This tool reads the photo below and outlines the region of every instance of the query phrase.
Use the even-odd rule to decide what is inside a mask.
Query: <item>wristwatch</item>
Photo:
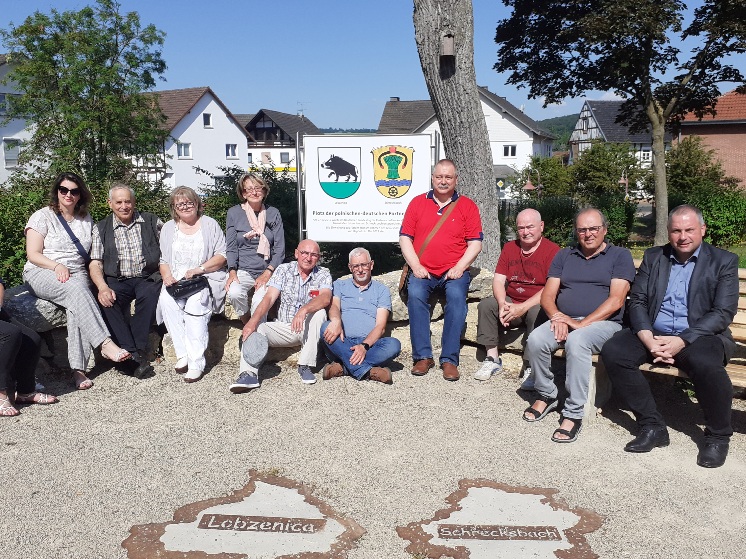
[[[203,273],[206,273],[206,270],[204,266],[202,265],[200,265],[199,268]]]
[[[363,342],[359,345],[362,345],[365,349],[367,352],[370,348],[370,345],[364,342]]]

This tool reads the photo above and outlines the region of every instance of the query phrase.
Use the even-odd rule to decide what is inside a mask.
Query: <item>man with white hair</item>
[[[160,252],[159,241],[160,230],[163,224],[154,214],[136,211],[135,194],[130,186],[116,182],[109,191],[108,204],[113,213],[97,223],[92,232],[91,261],[89,265],[90,278],[98,290],[98,301],[102,308],[102,312],[115,343],[129,352],[133,358],[121,364],[127,373],[139,378],[150,376],[153,370],[147,357],[150,327],[154,322],[157,305],[162,283],[159,267]],[[135,300],[135,312],[130,316],[131,302]]]
[[[330,320],[321,326],[321,335],[326,353],[332,362],[322,369],[322,379],[327,380],[347,374],[359,380],[367,379],[389,384],[393,383],[390,369],[382,365],[398,356],[401,350],[401,344],[396,338],[383,336],[391,306],[390,290],[382,283],[372,279],[373,261],[368,250],[359,246],[351,251],[349,257],[349,268],[353,277],[335,280],[333,287],[333,298],[329,313]]]
[[[493,297],[484,298],[478,305],[477,343],[485,347],[486,357],[481,366],[474,376],[475,380],[488,380],[492,375],[502,371],[502,362],[499,356],[499,338],[505,333],[505,329],[525,325],[524,345],[534,328],[547,320],[546,314],[541,310],[540,301],[551,263],[560,248],[557,244],[543,237],[544,223],[538,210],[527,208],[516,216],[516,240],[505,244],[498,259],[493,278]],[[524,381],[520,388],[527,390],[534,390],[534,377],[524,357]]]
[[[298,362],[298,373],[303,384],[312,384],[317,381],[311,368],[316,366],[318,345],[321,326],[326,319],[326,309],[332,300],[332,278],[329,270],[318,265],[320,254],[319,246],[314,240],[306,239],[301,241],[295,251],[296,261],[282,264],[278,266],[267,284],[267,291],[243,329],[242,335],[243,345],[238,378],[229,388],[232,393],[243,393],[260,386],[258,373],[270,347],[301,347]],[[280,302],[277,319],[271,322],[265,322],[267,314],[279,297]]]

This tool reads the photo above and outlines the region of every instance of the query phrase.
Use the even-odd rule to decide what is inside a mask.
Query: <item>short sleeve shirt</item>
[[[413,242],[414,250],[418,253],[424,241],[449,206],[458,199],[458,203],[445,222],[430,241],[422,255],[419,256],[420,263],[433,275],[440,276],[454,266],[465,253],[468,241],[483,241],[483,236],[481,219],[477,205],[467,197],[454,192],[451,202],[440,209],[431,189],[428,193],[416,196],[410,202],[405,213],[399,235],[410,237]]]
[[[329,270],[323,267],[315,266],[307,278],[303,280],[298,269],[297,261],[280,264],[276,269],[267,285],[277,289],[281,292],[278,316],[278,321],[288,323],[292,322],[293,318],[301,306],[309,302],[311,298],[310,294],[311,290],[327,289],[332,290],[332,278]]]
[[[546,238],[542,238],[541,242],[534,252],[528,256],[524,256],[518,241],[512,241],[506,244],[502,250],[496,266],[495,273],[506,276],[506,295],[515,303],[523,303],[542,290],[545,285],[551,263],[554,257],[560,249],[558,245]]]
[[[627,249],[615,246],[607,241],[607,245],[602,252],[587,260],[577,246],[563,249],[558,252],[551,265],[548,276],[560,279],[560,286],[556,301],[557,309],[571,317],[584,317],[592,313],[608,298],[612,279],[623,279],[632,283],[635,277],[635,269],[631,254]],[[620,309],[606,320],[621,323],[624,312],[624,304]]]
[[[46,257],[67,267],[71,273],[86,270],[86,263],[55,213],[51,208],[45,207],[33,213],[24,229],[24,233],[31,229],[41,234],[44,239],[42,254]],[[89,214],[82,218],[76,215],[73,222],[69,224],[72,231],[76,236],[85,250],[90,251],[92,240],[92,219]],[[35,269],[37,266],[27,261],[23,270]]]
[[[333,297],[339,298],[340,303],[342,323],[345,336],[353,338],[365,338],[373,329],[376,322],[376,316],[378,309],[383,308],[391,311],[391,297],[389,289],[379,281],[373,280],[362,290],[355,284],[351,278],[336,280],[333,285]]]

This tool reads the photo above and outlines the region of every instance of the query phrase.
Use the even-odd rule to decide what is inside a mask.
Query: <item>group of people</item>
[[[242,203],[228,210],[226,231],[204,213],[200,197],[189,187],[177,187],[170,196],[171,220],[164,224],[154,215],[136,210],[134,191],[123,183],[112,186],[107,200],[113,213],[94,226],[86,210],[91,196],[80,176],[65,172],[53,183],[48,207],[34,213],[26,226],[28,260],[23,277],[37,296],[63,306],[67,311],[69,361],[77,389],[91,388],[85,369],[93,347],[140,379],[153,373],[148,360],[148,333],[154,321],[166,323],[176,354],[175,371],[194,383],[204,374],[210,315],[221,310],[227,295],[243,324],[239,374],[229,391],[240,394],[260,386],[259,374],[270,347],[299,347],[298,374],[302,383],[313,384],[320,345],[329,362],[320,371],[324,380],[345,376],[392,384],[390,363],[402,351],[399,340],[384,335],[391,307],[390,289],[372,278],[374,263],[367,249],[358,246],[349,254],[350,277],[333,281],[329,269],[319,266],[320,248],[312,239],[301,240],[291,262],[285,262],[285,240],[280,212],[265,203],[270,189],[258,175],[244,174],[235,190]],[[503,369],[498,347],[506,330],[525,324],[523,388],[537,394],[521,416],[528,422],[539,422],[561,406],[551,361],[554,351],[563,347],[566,356],[565,397],[552,441],[571,444],[580,434],[594,354],[600,354],[616,391],[638,420],[640,431],[624,450],[644,453],[669,444],[668,430],[639,367],[647,362],[672,364],[688,373],[705,417],[705,437],[696,462],[706,468],[724,464],[732,431],[730,418],[733,389],[725,367],[736,347],[728,329],[738,305],[738,257],[703,242],[706,229],[700,210],[687,204],[671,211],[668,221],[669,244],[647,250],[637,273],[630,252],[607,241],[607,219],[597,208],[583,208],[574,219],[577,244],[563,249],[543,236],[544,224],[536,209],[523,210],[516,218],[516,239],[504,246],[493,275],[493,297],[482,300],[478,308],[477,340],[487,354],[473,378],[484,382]],[[478,205],[456,191],[458,179],[454,162],[441,159],[434,168],[430,192],[416,196],[407,207],[400,230],[400,248],[410,270],[406,283],[413,363],[410,373],[422,377],[435,366],[430,333],[431,293],[445,293],[444,323],[439,364],[445,381],[458,381],[461,336],[465,326],[471,266],[482,249],[483,235]],[[17,415],[14,403],[56,403],[56,397],[35,391],[33,372],[39,357],[39,335],[0,316],[0,415]]]

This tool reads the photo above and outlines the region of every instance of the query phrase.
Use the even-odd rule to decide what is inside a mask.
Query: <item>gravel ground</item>
[[[696,444],[701,438],[701,412],[665,377],[652,381],[671,431],[671,446],[642,456],[622,452],[635,426],[629,416],[611,403],[598,420],[585,426],[576,444],[558,445],[549,440],[558,416],[554,413],[541,423],[530,424],[520,420],[526,397],[516,391],[519,357],[505,354],[508,371],[486,383],[470,377],[477,366],[474,347],[462,350],[462,381],[448,384],[437,371],[420,378],[411,376],[404,365],[395,371],[393,386],[342,378],[307,386],[299,383],[293,358],[264,367],[262,388],[237,397],[226,390],[236,374],[236,363],[219,363],[198,383],[186,385],[167,363],[156,365],[156,376],[138,382],[111,369],[98,371],[93,389],[83,392],[71,390],[63,373],[46,369],[40,380],[61,397],[59,405],[25,407],[18,418],[0,420],[0,467],[7,496],[0,525],[0,558],[126,558],[122,545],[132,525],[171,521],[174,510],[186,504],[231,493],[247,483],[249,470],[271,471],[305,483],[337,512],[350,516],[367,531],[347,557],[351,559],[412,559],[394,528],[432,517],[463,478],[484,478],[509,485],[554,488],[570,507],[588,508],[605,517],[604,526],[586,537],[595,553],[608,558],[691,558],[738,557],[746,547],[745,488],[746,407],[742,399],[734,405],[735,430],[727,465],[712,471],[695,466]],[[409,364],[409,356],[403,354],[399,362]]]

